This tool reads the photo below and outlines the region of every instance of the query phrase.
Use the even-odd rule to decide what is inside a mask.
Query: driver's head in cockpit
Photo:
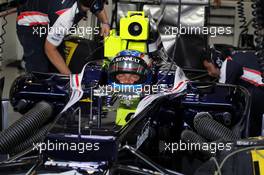
[[[119,84],[142,84],[146,81],[148,72],[149,71],[149,67],[145,60],[143,58],[143,54],[137,51],[127,50],[119,53],[117,57],[114,58],[111,62],[109,66],[109,74],[112,81]]]

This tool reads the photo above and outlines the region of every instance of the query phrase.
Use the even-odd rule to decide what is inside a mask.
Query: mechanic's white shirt
[[[49,34],[48,32],[47,39],[48,41],[55,46],[59,46],[63,40],[65,36],[66,35],[67,35],[70,29],[73,25],[75,16],[79,11],[78,7],[77,6],[77,2],[75,2],[73,6],[66,11],[61,15],[58,18],[54,24],[50,29]]]
[[[260,72],[256,70],[245,67],[242,67],[243,71],[243,73],[240,77],[240,79],[249,83],[256,86],[257,87],[264,86],[264,83],[262,81],[261,72]],[[223,63],[220,69],[220,74],[219,83],[226,83],[227,69],[227,65],[228,59],[226,59]]]
[[[225,83],[226,81],[226,74],[227,62],[227,58],[222,64],[220,71],[220,74],[219,83]]]

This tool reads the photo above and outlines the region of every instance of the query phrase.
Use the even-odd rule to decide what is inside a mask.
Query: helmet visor
[[[134,83],[143,83],[146,79],[148,71],[148,68],[146,64],[141,58],[133,57],[117,57],[110,63],[109,68],[109,72],[111,77],[114,82],[120,83],[116,76],[120,74],[132,74],[137,75],[139,76],[139,80],[136,82]]]

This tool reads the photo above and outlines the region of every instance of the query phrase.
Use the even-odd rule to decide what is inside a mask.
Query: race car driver
[[[135,82],[136,82],[140,79],[139,75],[135,74],[130,74],[126,73],[124,74],[120,74],[116,75],[116,79],[122,84],[135,84]]]
[[[110,63],[109,68],[109,72],[110,80],[113,82],[120,84],[125,84],[129,85],[136,84],[142,84],[146,81],[150,66],[151,66],[151,61],[148,56],[138,51],[132,50],[124,50],[119,53]]]
[[[101,35],[107,36],[110,30],[108,20],[104,6],[104,0],[59,0],[61,1],[53,0],[28,0],[18,8],[17,25],[17,34],[24,51],[23,58],[25,62],[26,71],[49,72],[58,72],[62,74],[69,74],[71,73],[65,62],[61,53],[63,53],[63,49],[62,42],[64,38],[72,29],[76,29],[76,24],[83,18],[85,18],[88,10],[97,16],[101,23]],[[42,35],[41,31],[46,31],[46,34]]]
[[[225,54],[219,51],[212,47],[211,47],[205,56],[203,63],[208,72],[210,76],[218,78],[220,83],[225,83],[229,84],[240,85],[244,87],[248,90],[251,95],[252,99],[251,111],[250,136],[259,136],[261,133],[261,129],[262,117],[264,113],[264,107],[263,109],[264,99],[264,83],[263,83],[258,63],[257,62],[257,58],[254,52],[238,52],[232,55],[230,54]]]

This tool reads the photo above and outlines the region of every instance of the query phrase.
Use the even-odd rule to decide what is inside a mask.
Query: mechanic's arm
[[[107,14],[105,7],[104,8],[104,9],[96,15],[98,19],[99,19],[102,24],[101,29],[101,33],[100,31],[101,36],[105,36],[104,37],[109,35],[110,29],[110,27]]]
[[[45,52],[47,56],[51,62],[57,69],[61,74],[64,74],[69,75],[71,72],[67,66],[63,58],[57,49],[57,47],[55,46],[47,40],[46,41],[44,47]]]
[[[77,7],[77,3],[72,7],[67,10],[57,18],[54,22],[52,20],[52,24],[51,29],[54,29],[49,32],[48,33],[45,43],[44,48],[45,53],[51,62],[57,69],[61,74],[69,75],[71,72],[67,66],[61,54],[58,50],[57,47],[62,43],[64,38],[71,27],[72,27],[74,18],[75,18],[75,11]]]

